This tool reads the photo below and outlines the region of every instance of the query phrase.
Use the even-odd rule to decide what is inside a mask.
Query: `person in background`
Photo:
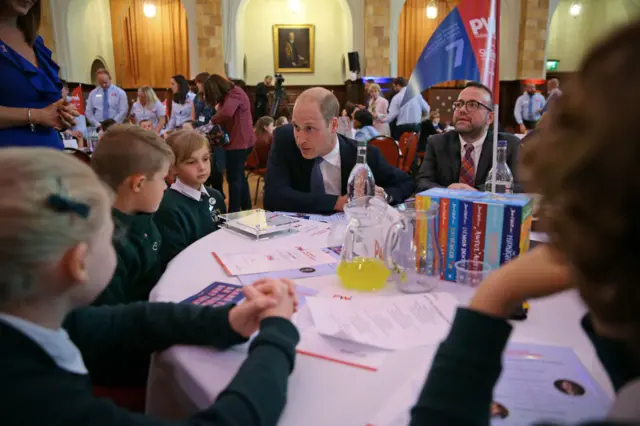
[[[547,91],[548,93],[547,100],[543,109],[542,110],[542,114],[546,113],[551,105],[556,102],[559,97],[562,96],[562,92],[560,88],[560,82],[557,78],[553,78],[548,81],[547,86]]]
[[[108,129],[117,124],[115,120],[113,119],[109,119],[102,121],[99,125],[98,130],[98,134],[99,140],[101,139],[108,130]]]
[[[520,256],[489,275],[478,288],[468,308],[459,308],[447,338],[440,344],[418,401],[412,410],[411,425],[487,425],[490,405],[496,384],[501,374],[503,353],[508,343],[512,328],[508,318],[523,302],[571,291],[580,296],[588,309],[580,324],[606,371],[617,395],[606,418],[583,418],[580,425],[640,425],[640,317],[638,310],[640,299],[637,282],[637,262],[640,257],[640,247],[636,244],[640,235],[636,207],[640,205],[640,182],[637,178],[640,143],[628,136],[640,119],[640,112],[634,106],[640,95],[640,84],[637,77],[640,69],[640,21],[636,20],[595,45],[586,55],[567,89],[554,105],[523,150],[521,166],[527,192],[540,195],[540,212],[550,241]],[[547,417],[534,424],[558,425]],[[598,194],[596,203],[593,194]]]
[[[287,117],[283,116],[280,116],[275,122],[275,127],[279,127],[289,123]]]
[[[275,129],[273,117],[265,116],[257,120],[255,128],[256,141],[252,155],[254,155],[253,159],[254,163],[251,165],[251,155],[247,163],[248,167],[250,165],[258,169],[262,169],[266,168],[271,147],[273,140],[273,133]]]
[[[165,266],[179,253],[193,243],[218,229],[220,220],[219,215],[227,212],[223,195],[219,191],[203,186],[209,177],[211,166],[211,157],[208,140],[199,132],[188,130],[181,130],[169,136],[166,140],[174,155],[175,159],[172,165],[175,181],[165,193],[159,208],[154,216],[154,220],[160,230],[162,241],[160,248],[161,264]]]
[[[151,131],[152,132],[154,131],[152,123],[150,120],[141,120],[138,124],[140,127],[147,131]]]
[[[396,124],[391,136],[396,140],[399,140],[402,134],[406,132],[414,132],[419,133],[421,127],[422,117],[428,115],[430,111],[430,107],[421,94],[417,95],[403,106],[401,106],[406,90],[407,81],[403,78],[398,78],[394,80],[394,90],[398,91],[391,101],[388,114],[383,121],[386,123],[390,123],[396,119]]]
[[[78,141],[79,146],[83,146],[83,142],[87,137],[87,132],[86,119],[84,115],[78,115],[75,119],[75,125],[63,132],[66,136],[74,138]],[[67,103],[71,104],[71,98],[69,95],[70,91],[68,85],[66,81],[61,79],[62,89],[61,93],[62,97]]]
[[[0,151],[0,216],[4,222],[0,229],[0,377],[0,408],[3,426],[39,426],[51,424],[70,426],[157,426],[197,424],[203,426],[253,426],[277,424],[286,402],[288,378],[293,369],[299,335],[290,320],[296,305],[292,282],[284,280],[262,280],[242,289],[247,301],[241,304],[213,307],[176,303],[154,303],[142,302],[106,307],[87,307],[108,284],[116,267],[116,257],[112,242],[111,193],[87,165],[64,153],[42,148],[23,149],[9,148]],[[208,407],[181,421],[159,420],[120,408],[111,401],[93,396],[92,386],[106,380],[127,383],[133,367],[148,363],[151,355],[177,345],[204,346],[223,350],[246,341],[259,329],[259,334],[252,340],[248,354],[231,382]]]
[[[353,125],[353,119],[355,111],[359,108],[353,102],[346,102],[345,107],[342,111],[340,116],[338,120],[338,134],[342,135],[350,139],[355,139],[355,134],[356,132]]]
[[[96,71],[98,86],[90,92],[85,110],[86,118],[91,125],[98,128],[101,122],[108,119],[112,119],[117,123],[123,123],[128,114],[129,108],[127,97],[125,91],[113,84],[112,84],[110,72],[102,68]]]
[[[387,99],[383,97],[380,86],[374,82],[369,85],[369,101],[367,105],[367,108],[373,116],[374,120],[374,127],[380,135],[390,136],[390,131],[389,124],[385,120],[388,111],[389,103]]]
[[[171,78],[170,83],[171,89],[173,96],[171,114],[166,131],[170,132],[181,128],[185,121],[191,119],[193,104],[196,95],[189,90],[189,85],[186,79],[183,75],[176,75]]]
[[[368,106],[371,100],[371,96],[370,89],[373,84],[376,84],[374,79],[370,78],[365,80],[364,89],[365,101],[364,105],[358,105],[362,108],[366,108],[367,104]]]
[[[273,78],[271,75],[267,75],[262,83],[258,83],[255,89],[255,98],[254,117],[257,121],[259,118],[267,115],[268,97],[268,87],[272,86]]]
[[[514,114],[516,121],[519,126],[519,132],[524,135],[527,131],[535,128],[537,123],[541,116],[543,107],[544,107],[546,102],[543,96],[537,92],[535,83],[530,82],[525,85],[525,91],[517,100],[514,110]]]
[[[460,93],[457,100],[453,103],[455,131],[431,136],[427,140],[424,158],[419,170],[416,183],[416,193],[432,188],[443,187],[455,189],[484,191],[484,186],[493,160],[493,137],[488,128],[494,119],[492,91],[478,82],[469,82]],[[517,163],[520,142],[519,138],[512,134],[500,133],[498,139],[507,141],[507,163],[514,177],[514,192],[520,192],[521,188],[518,182]]]
[[[215,109],[207,104],[204,99],[204,84],[210,76],[210,74],[206,72],[202,72],[195,76],[194,81],[198,90],[197,95],[194,99],[194,105],[191,116],[191,120],[195,122],[195,127],[199,127],[210,122],[211,118],[215,113]]]
[[[67,100],[60,97],[61,85],[58,77],[59,67],[51,58],[51,52],[44,44],[43,40],[38,34],[40,25],[42,5],[40,1],[25,2],[10,0],[1,0],[0,5],[0,74],[2,78],[0,89],[0,147],[17,146],[42,146],[63,150],[63,143],[58,132],[63,131],[74,126],[75,108]]]
[[[274,140],[269,157],[265,181],[264,205],[266,210],[326,214],[343,211],[347,200],[347,181],[357,159],[357,145],[355,141],[337,133],[340,105],[335,95],[326,89],[318,87],[306,90],[298,96],[293,110],[292,125],[286,125],[279,128],[274,132]],[[377,148],[370,145],[367,150],[367,162],[373,173],[376,183],[375,194],[386,199],[390,204],[401,203],[413,193],[414,185],[412,178],[401,170],[388,164]]]
[[[188,80],[189,91],[194,94],[197,95],[198,93],[198,88],[195,82],[195,80]]]
[[[275,130],[274,122],[273,118],[268,116],[264,116],[257,120],[255,128],[256,137],[257,141],[265,142],[269,145],[271,145],[274,130]]]
[[[433,135],[439,134],[445,132],[440,122],[440,113],[436,111],[432,111],[429,115],[429,119],[422,122],[421,127],[420,136],[417,151],[420,152],[424,152],[426,148],[427,139]]]
[[[372,138],[381,135],[374,126],[374,118],[372,114],[368,110],[364,109],[360,109],[354,113],[354,127],[356,130],[355,140],[359,141],[369,142]]]
[[[163,128],[166,122],[166,110],[162,102],[160,102],[154,90],[149,86],[144,86],[138,89],[138,99],[132,106],[130,114],[130,120],[135,124],[140,125],[142,121],[148,121],[152,124],[152,129],[156,134],[160,135]]]
[[[256,138],[253,127],[250,101],[245,91],[223,76],[214,73],[207,81],[204,86],[205,100],[210,105],[219,105],[215,115],[211,118],[211,123],[220,125],[229,135],[230,143],[224,147],[225,155],[226,176],[229,189],[229,213],[251,209],[251,200],[248,182],[244,172],[244,168],[247,158],[255,143]]]
[[[115,193],[112,214],[119,238],[114,241],[117,257],[117,268],[109,284],[93,303],[94,306],[119,304],[148,300],[149,293],[160,277],[164,270],[161,266],[159,251],[161,240],[159,231],[152,219],[152,214],[157,211],[166,186],[164,180],[174,159],[173,153],[164,140],[154,133],[132,124],[114,125],[104,136],[92,155],[91,164],[95,172]]]
[[[194,108],[192,112],[192,120],[195,120],[195,127],[197,128],[209,123],[215,112],[215,108],[207,104],[204,98],[204,84],[210,76],[208,72],[198,73],[194,80],[198,88],[198,94],[194,100]],[[210,178],[206,184],[218,190],[224,194],[223,187],[223,173],[225,169],[225,153],[224,148],[217,146],[211,146],[211,152],[213,159]]]

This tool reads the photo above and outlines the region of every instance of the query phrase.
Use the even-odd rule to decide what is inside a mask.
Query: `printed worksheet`
[[[307,300],[314,322],[315,329],[321,334],[375,347],[392,350],[400,350],[427,345],[438,344],[448,333],[458,302],[450,293],[428,293],[426,294],[395,296],[380,298],[361,298],[348,303],[343,303],[337,299],[333,299],[314,297]]]
[[[273,248],[241,253],[229,253],[213,252],[212,255],[219,263],[227,274],[231,276],[250,274],[305,268],[312,268],[317,266],[336,262],[335,258],[321,248],[313,249],[309,249],[301,246],[297,246],[292,248],[283,249]]]

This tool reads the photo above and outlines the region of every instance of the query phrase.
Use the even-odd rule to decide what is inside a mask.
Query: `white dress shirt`
[[[421,94],[416,95],[413,99],[401,107],[402,102],[406,92],[407,87],[403,87],[392,99],[389,109],[389,114],[385,117],[384,122],[389,123],[397,118],[396,123],[397,125],[410,124],[417,124],[421,123],[423,114],[429,115],[430,107]]]
[[[172,189],[184,195],[197,201],[200,201],[202,194],[205,194],[208,198],[210,195],[203,184],[200,188],[201,189],[197,190],[181,182],[178,177],[175,182],[171,185],[171,189]],[[215,205],[215,200],[212,196],[211,199]]]
[[[336,135],[336,142],[332,151],[322,157],[324,161],[320,162],[320,168],[323,178],[325,193],[327,194],[340,196],[342,187],[341,183],[341,166],[340,147],[338,138]]]
[[[109,110],[109,117],[113,119],[118,123],[124,122],[129,110],[129,106],[126,92],[112,83],[107,90]],[[90,92],[85,110],[86,117],[88,121],[92,126],[97,127],[104,118],[103,111],[103,96],[105,96],[104,89],[99,86]]]
[[[540,93],[536,93],[532,96],[527,93],[523,93],[517,100],[514,110],[514,115],[518,124],[522,125],[524,120],[531,121],[537,121],[540,119],[542,110],[546,104],[546,100]]]
[[[469,143],[473,144],[474,149],[472,153],[472,157],[474,164],[474,178],[476,177],[478,165],[482,150],[484,142],[488,133],[485,131],[478,140],[471,141],[467,142],[463,139],[461,135],[459,135],[459,139],[461,148],[461,158],[465,158],[464,157],[466,151],[465,146]]]
[[[167,126],[167,131],[182,127],[183,124],[191,119],[191,112],[193,107],[193,103],[195,98],[195,93],[189,92],[186,97],[185,101],[182,105],[175,102],[172,102],[171,116]]]
[[[0,313],[0,321],[1,321],[17,330],[33,341],[45,351],[53,360],[57,366],[72,373],[79,374],[89,374],[87,370],[80,352],[76,345],[72,342],[67,333],[63,328],[56,330],[43,327],[35,323],[11,315]]]

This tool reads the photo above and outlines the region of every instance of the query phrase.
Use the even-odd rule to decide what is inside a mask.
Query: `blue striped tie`
[[[320,165],[324,159],[321,157],[317,157],[314,164],[311,172],[310,183],[310,192],[314,194],[325,194],[324,182]]]
[[[529,106],[529,115],[528,120],[531,121],[535,121],[535,117],[533,112],[534,96],[535,95],[530,95]]]
[[[106,120],[110,118],[109,115],[109,111],[108,92],[108,88],[103,89],[104,92],[103,97],[103,120]]]

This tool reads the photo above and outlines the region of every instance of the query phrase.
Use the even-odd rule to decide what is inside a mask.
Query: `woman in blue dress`
[[[61,84],[58,76],[59,66],[51,59],[51,51],[45,47],[42,38],[37,35],[40,22],[41,4],[40,0],[0,0],[0,74],[2,78],[0,85],[0,147],[15,146],[42,146],[63,149],[63,143],[56,129],[64,129],[72,126],[74,122],[75,110],[66,100],[61,98]]]

